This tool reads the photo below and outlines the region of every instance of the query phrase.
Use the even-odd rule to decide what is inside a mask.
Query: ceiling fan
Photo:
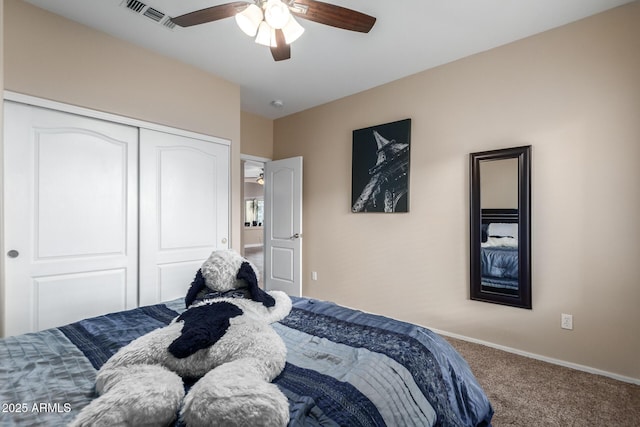
[[[254,0],[253,2],[247,1],[236,1],[207,8],[182,15],[171,19],[176,24],[182,27],[187,27],[210,22],[234,16],[239,27],[249,36],[256,37],[255,42],[270,47],[272,55],[275,61],[279,61],[289,59],[291,55],[290,46],[305,30],[292,16],[294,16],[334,27],[357,32],[368,33],[375,23],[376,18],[347,8],[314,0]]]

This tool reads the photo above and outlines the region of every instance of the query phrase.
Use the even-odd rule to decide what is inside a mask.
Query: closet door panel
[[[11,102],[5,102],[5,145],[4,170],[5,230],[4,243],[6,251],[16,251],[5,255],[5,335],[12,335],[64,324],[86,317],[137,306],[137,164],[138,130],[134,127]]]
[[[157,178],[159,182],[157,207],[160,213],[159,236],[159,247],[164,251],[209,247],[217,238],[215,221],[218,195],[215,186],[219,165],[216,164],[219,159],[203,150],[189,146],[178,147],[157,147]]]
[[[202,264],[203,260],[199,259],[195,261],[184,261],[173,263],[165,263],[157,265],[157,282],[155,292],[157,292],[157,297],[158,301],[166,301],[171,299],[184,297],[187,292],[188,286],[191,282],[195,274]]]
[[[34,279],[36,316],[38,327],[43,329],[71,323],[80,319],[94,316],[98,313],[105,313],[119,311],[126,306],[127,290],[126,269],[115,269],[98,272],[86,272],[43,277]],[[57,295],[66,295],[70,297],[61,299]]]
[[[141,128],[140,142],[140,304],[150,304],[185,296],[191,282],[201,264],[214,249],[228,248],[229,218],[229,147],[223,144]]]
[[[127,198],[126,143],[108,139],[103,136],[78,130],[38,129],[35,133],[35,182],[36,246],[38,259],[79,256],[114,254],[124,254],[126,250]]]

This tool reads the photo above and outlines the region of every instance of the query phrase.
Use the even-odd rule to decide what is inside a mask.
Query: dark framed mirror
[[[531,211],[531,145],[481,152],[470,153],[470,299],[531,309]]]

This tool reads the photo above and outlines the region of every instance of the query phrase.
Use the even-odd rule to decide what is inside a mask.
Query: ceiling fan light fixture
[[[274,29],[282,29],[288,23],[291,16],[288,6],[280,0],[268,0],[266,4],[264,14],[266,22]]]
[[[256,43],[270,47],[272,56],[275,61],[283,61],[291,58],[291,44],[299,38],[305,31],[293,16],[333,27],[356,32],[368,33],[376,22],[376,18],[348,8],[318,0],[245,0],[224,3],[169,18],[173,26],[188,27],[234,17],[242,31],[254,39]],[[127,4],[135,1],[127,0]]]
[[[295,20],[293,16],[291,16],[288,22],[282,29],[286,43],[289,44],[293,43],[296,40],[304,33],[305,29]]]
[[[262,21],[259,26],[255,40],[256,43],[269,47],[275,47],[277,46],[275,34],[275,29],[270,26],[266,21]]]
[[[261,9],[255,4],[251,4],[241,12],[236,14],[235,17],[236,22],[240,29],[246,34],[251,37],[255,36],[258,30],[259,26],[263,19],[263,14]]]

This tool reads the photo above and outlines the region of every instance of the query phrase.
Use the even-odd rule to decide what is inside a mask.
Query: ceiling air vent
[[[165,27],[171,29],[175,28],[175,24],[165,13],[151,7],[140,1],[136,0],[124,0],[121,5],[132,11],[153,21],[160,24]]]
[[[157,10],[150,7],[148,7],[143,13],[143,15],[157,22],[159,22],[164,18],[165,14]]]
[[[176,25],[170,18],[163,21],[162,24],[163,25],[168,28],[171,29],[173,29]]]
[[[146,6],[145,4],[139,1],[135,0],[127,0],[126,3],[126,7],[138,13],[141,13],[142,11]]]

